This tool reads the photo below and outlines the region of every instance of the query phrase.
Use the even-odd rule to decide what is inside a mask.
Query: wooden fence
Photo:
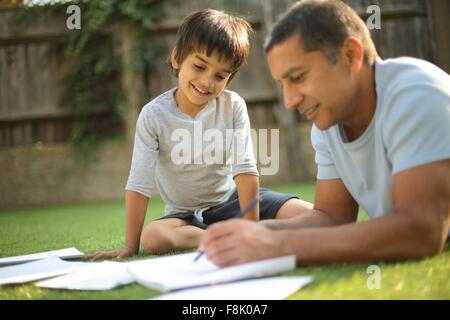
[[[68,33],[65,22],[66,16],[56,16],[46,20],[37,19],[33,25],[23,27],[11,22],[18,9],[0,9],[0,158],[6,148],[11,158],[11,148],[19,146],[29,146],[66,143],[70,134],[74,118],[71,112],[59,103],[62,87],[62,76],[69,66],[62,55],[56,54],[49,56],[46,51],[52,41]],[[148,35],[148,41],[164,42],[169,49],[173,44],[176,31],[182,19],[189,13],[198,9],[209,7],[227,10],[244,16],[250,20],[255,30],[252,42],[252,49],[248,64],[233,81],[230,89],[237,91],[246,99],[253,128],[281,128],[280,151],[289,155],[293,150],[282,137],[293,133],[282,120],[285,116],[279,103],[276,85],[270,75],[263,50],[267,19],[261,0],[201,0],[179,1],[164,1],[165,11],[171,13],[158,29]],[[380,55],[384,58],[407,55],[421,58],[432,62],[449,71],[448,32],[450,22],[442,17],[442,11],[449,8],[448,2],[440,0],[421,1],[393,0],[374,1],[364,0],[345,1],[356,9],[365,20],[368,16],[366,9],[369,5],[375,4],[381,7],[381,29],[371,31]],[[285,161],[282,166],[287,167],[272,182],[288,181],[298,177],[309,178],[313,177],[314,166],[308,131],[310,124],[301,122],[300,117],[294,116],[295,129],[303,160],[308,173],[292,174],[294,161]],[[136,106],[132,78],[129,82],[123,80],[129,109],[137,111],[128,119],[124,119],[124,126],[111,128],[113,115],[106,113],[93,113],[90,119],[105,131],[120,130],[129,137],[134,131],[135,118],[140,106]],[[155,63],[155,68],[147,79],[150,93],[155,96],[175,85],[176,79],[171,76],[164,62],[165,56]],[[274,19],[294,2],[286,0],[267,0],[272,8],[271,19]],[[117,29],[110,28],[115,22],[110,22],[103,30],[112,37]],[[123,39],[128,38],[124,30]],[[4,191],[0,183],[0,194]]]
[[[45,53],[50,41],[67,33],[64,17],[54,18],[50,21],[37,21],[35,25],[22,30],[8,24],[16,10],[0,11],[0,146],[12,146],[40,142],[49,143],[66,141],[70,132],[72,117],[70,112],[59,104],[61,88],[61,77],[66,66],[59,55],[47,57]],[[172,45],[177,26],[186,14],[197,9],[213,6],[224,7],[249,17],[256,29],[251,54],[248,65],[235,80],[231,87],[245,97],[249,105],[250,112],[254,114],[256,123],[263,126],[266,121],[274,122],[276,118],[272,113],[253,111],[258,108],[271,109],[273,103],[277,103],[277,92],[266,65],[262,48],[263,40],[265,35],[262,31],[262,9],[259,0],[237,1],[197,1],[178,1],[176,6],[167,0],[167,9],[170,13],[169,18],[157,33],[162,36],[151,35],[152,39],[166,43],[168,47]],[[437,63],[436,59],[437,53],[433,51],[433,35],[430,31],[429,11],[426,2],[420,0],[412,1],[391,0],[382,2],[382,30],[373,30],[373,36],[381,57],[389,57],[408,55],[418,57]],[[164,62],[154,64],[158,67],[148,80],[150,93],[156,95],[175,84],[175,79],[171,77]],[[354,0],[347,2],[358,10],[364,18],[368,15],[364,9],[375,1]],[[277,1],[272,4],[275,16],[282,12],[292,1]],[[108,115],[102,114],[92,117],[96,120],[101,119],[107,123]]]

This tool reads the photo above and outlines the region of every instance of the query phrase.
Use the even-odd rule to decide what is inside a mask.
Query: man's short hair
[[[175,52],[175,58],[179,66],[189,54],[195,51],[205,51],[209,57],[216,49],[220,59],[231,61],[233,65],[233,72],[230,80],[246,61],[250,50],[250,44],[249,37],[252,29],[249,23],[242,18],[230,15],[221,11],[210,9],[206,9],[193,13],[185,18],[176,35]],[[171,64],[170,65],[177,77],[177,70],[174,70]]]
[[[305,52],[320,51],[325,54],[330,63],[334,64],[338,63],[340,50],[346,37],[353,36],[361,40],[364,48],[364,63],[367,65],[372,65],[377,55],[376,49],[368,29],[365,23],[352,8],[341,1],[337,0],[304,0],[296,3],[290,8],[274,26],[269,36],[266,41],[265,48],[266,54],[276,45],[281,43],[294,35],[299,35],[301,40],[302,47]]]

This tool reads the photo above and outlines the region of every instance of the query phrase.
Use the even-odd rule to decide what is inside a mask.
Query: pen
[[[249,204],[242,210],[242,214],[243,216],[249,211],[257,204],[259,200],[258,197],[254,197]],[[195,262],[205,253],[202,251],[200,251],[194,259],[193,262]]]

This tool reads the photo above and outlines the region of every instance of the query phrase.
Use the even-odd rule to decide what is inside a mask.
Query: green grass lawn
[[[124,202],[111,202],[62,207],[4,211],[0,211],[0,257],[17,255],[63,248],[73,246],[84,252],[91,252],[121,247],[124,242]],[[392,263],[379,263],[381,274],[381,288],[370,290],[366,285],[368,279],[367,264],[349,265],[337,265],[322,267],[299,268],[286,274],[293,275],[314,275],[314,282],[293,295],[289,299],[450,299],[450,248],[448,244],[444,253],[440,256],[419,261]],[[157,292],[134,284],[107,291],[95,292],[42,289],[29,284],[0,287],[0,299],[144,299],[157,295]],[[312,201],[314,196],[314,184],[309,184],[275,186],[273,190],[297,194],[304,199]],[[164,205],[160,199],[150,201],[149,212],[145,221],[148,222],[162,214]],[[137,259],[148,257],[141,252]],[[361,213],[359,219],[366,219],[365,214]]]

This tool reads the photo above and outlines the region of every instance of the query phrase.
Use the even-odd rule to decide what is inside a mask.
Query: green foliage
[[[154,61],[156,61],[158,57],[167,52],[167,47],[163,44],[156,42],[148,41],[148,35],[146,31],[140,28],[135,35],[135,40],[133,44],[132,53],[132,65],[128,67],[134,72],[142,74],[144,83],[144,88],[146,89],[150,88],[148,82]],[[150,92],[147,90],[143,92],[144,96],[142,98],[146,101],[150,99]]]
[[[61,105],[71,109],[75,119],[73,126],[70,140],[79,150],[79,155],[84,155],[80,158],[89,158],[98,143],[109,135],[100,131],[95,122],[99,116],[109,115],[111,123],[120,121],[119,108],[123,102],[124,94],[120,82],[120,75],[123,69],[119,58],[114,54],[113,41],[110,36],[99,34],[92,34],[82,46],[77,40],[70,44],[70,39],[66,39],[65,50],[65,55],[70,65],[63,78],[63,89],[61,97]],[[106,130],[111,134],[115,130]],[[97,115],[94,119],[91,115]]]
[[[120,80],[121,73],[128,68],[146,82],[156,57],[165,51],[165,47],[150,40],[150,31],[155,30],[156,25],[164,16],[161,6],[162,0],[130,0],[126,1],[118,0],[106,0],[84,1],[76,0],[71,2],[58,3],[29,7],[20,14],[22,22],[29,23],[37,18],[45,19],[53,15],[68,17],[65,9],[72,4],[79,5],[81,14],[81,29],[70,30],[66,36],[54,40],[50,47],[50,53],[63,53],[64,61],[64,73],[61,80],[63,85],[60,105],[71,109],[75,119],[73,126],[70,140],[80,151],[81,158],[89,158],[100,140],[119,134],[123,134],[120,116],[123,111],[124,95]],[[114,36],[120,23],[131,24],[136,32],[133,41],[132,66],[123,66]],[[102,128],[97,122],[106,117],[109,122],[105,125],[113,128]],[[142,98],[146,99],[150,96],[147,90]],[[144,88],[148,90],[148,82],[144,84]]]

